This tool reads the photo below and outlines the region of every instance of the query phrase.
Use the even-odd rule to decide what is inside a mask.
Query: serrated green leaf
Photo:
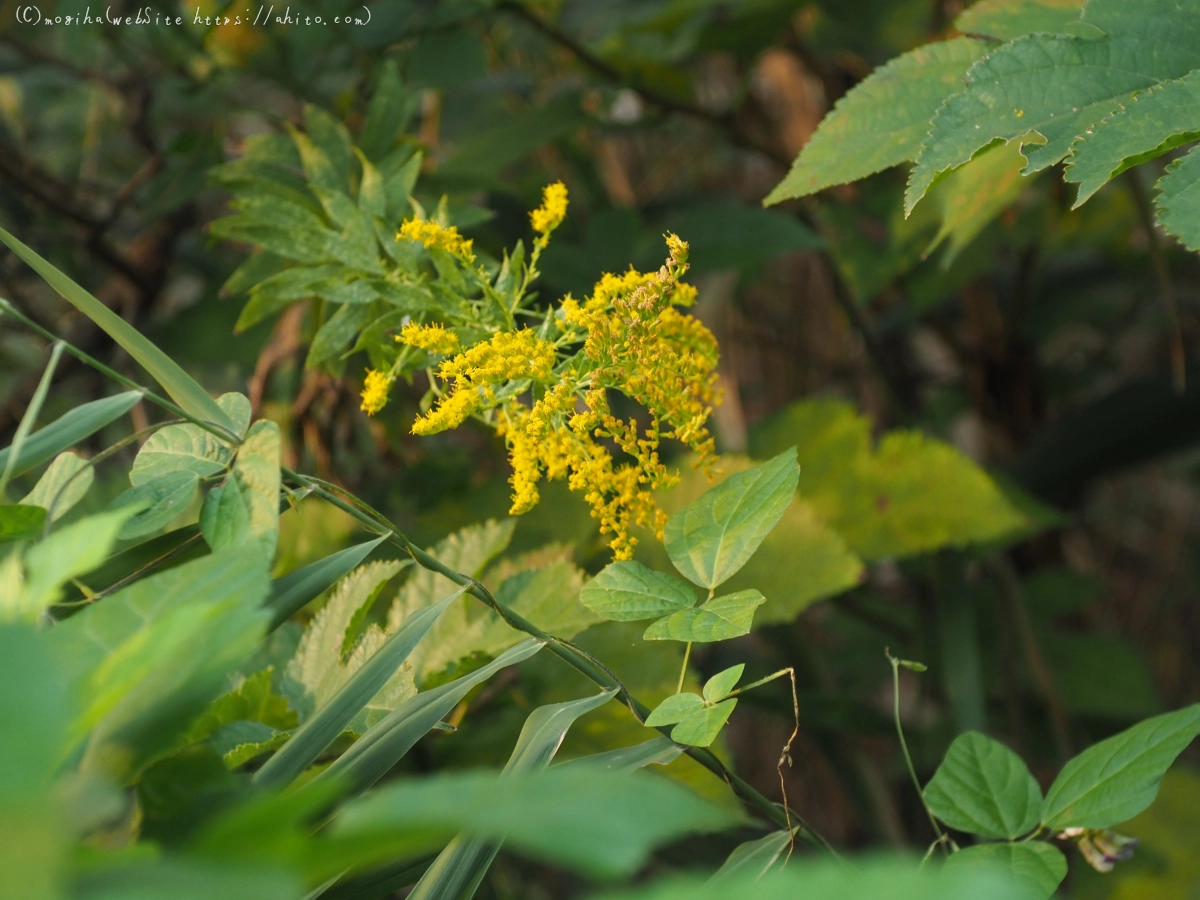
[[[657,727],[675,724],[703,707],[705,702],[699,695],[689,692],[680,692],[664,699],[652,712],[645,721],[646,727]]]
[[[951,855],[945,864],[945,870],[950,873],[966,872],[983,869],[992,869],[1011,877],[1017,886],[1025,889],[1020,896],[1048,900],[1055,892],[1067,873],[1067,859],[1057,847],[1041,841],[1019,843],[987,843],[965,848]]]
[[[1084,6],[1084,0],[978,0],[961,13],[953,25],[956,30],[965,34],[984,35],[1003,41],[1010,41],[1023,35],[1039,32],[1096,38],[1104,35],[1100,30],[1081,21],[1080,14]]]
[[[735,698],[722,701],[712,706],[706,706],[682,718],[678,724],[671,730],[671,739],[678,743],[690,746],[707,747],[713,743],[736,707],[738,700]]]
[[[323,708],[342,688],[357,670],[349,667],[349,652],[363,637],[356,632],[367,612],[387,583],[402,570],[403,564],[391,560],[371,562],[358,568],[341,580],[321,610],[307,627],[294,656],[287,666],[287,676],[304,690],[309,706],[304,717]],[[401,622],[394,628],[389,626],[389,633],[399,631]]]
[[[382,177],[377,169],[357,146],[355,152],[362,172],[357,200],[359,208],[364,214],[370,217],[382,219],[386,214],[387,201]]]
[[[572,724],[581,716],[605,703],[615,695],[615,691],[608,691],[598,695],[537,708],[527,719],[500,778],[517,777],[546,769]],[[412,900],[455,900],[473,895],[501,847],[501,841],[461,834],[456,836],[431,865],[409,895]]]
[[[1200,128],[1194,123],[1193,114],[1200,100],[1200,72],[1194,72],[1183,78],[1165,82],[1136,95],[1119,110],[1090,128],[1073,143],[1063,179],[1080,185],[1072,208],[1078,208],[1107,183],[1126,170],[1160,156],[1200,136]]]
[[[1157,795],[1161,779],[1174,760],[1200,732],[1200,704],[1194,704],[1181,710],[1153,717],[1094,745],[1068,761],[1046,794],[1041,820],[1046,827],[1055,830],[1071,827],[1106,828],[1122,823],[1149,807]]]
[[[406,701],[366,733],[347,751],[317,777],[313,782],[340,781],[360,791],[373,784],[395,765],[415,743],[444,718],[469,691],[499,670],[528,658],[540,650],[545,644],[531,639],[516,645],[485,666],[465,676],[419,694]]]
[[[313,339],[305,364],[306,368],[313,369],[337,360],[350,345],[361,328],[374,318],[371,305],[354,303],[341,306],[322,326]]]
[[[672,576],[654,571],[635,561],[619,561],[609,565],[583,587],[580,596],[581,602],[598,615],[611,621],[633,621],[657,617],[694,606],[697,598],[692,588]]]
[[[945,240],[949,239],[949,246],[941,261],[942,268],[946,270],[966,246],[971,243],[988,224],[1018,199],[1023,191],[1034,179],[1022,175],[1025,160],[1016,141],[989,148],[955,170],[933,188],[942,223],[925,254],[930,253]]]
[[[1158,196],[1156,200],[1159,223],[1189,249],[1200,250],[1200,155],[1194,147],[1188,154],[1168,166],[1165,174],[1157,183]]]
[[[916,159],[929,128],[929,122],[947,96],[962,90],[965,71],[984,53],[985,43],[968,38],[958,38],[913,49],[879,68],[841,98],[800,153],[786,177],[764,200],[765,205],[812,194],[831,186],[855,181],[874,173]]]
[[[714,589],[738,571],[749,559],[784,513],[794,497],[799,472],[794,450],[786,450],[773,459],[749,470],[731,476],[670,518],[664,530],[664,543],[674,565],[688,579],[703,587]]]
[[[52,423],[32,434],[24,441],[11,471],[11,477],[17,477],[75,445],[113,422],[128,411],[142,399],[141,391],[130,391],[125,393],[83,404],[71,410]],[[0,472],[6,468],[12,447],[0,450]]]
[[[405,665],[408,656],[446,608],[465,588],[461,589],[437,604],[420,611],[370,653],[356,653],[344,668],[349,674],[343,678],[337,692],[318,708],[283,748],[256,773],[254,782],[264,785],[286,785],[296,778],[374,702],[377,715],[363,719],[366,731],[416,693],[411,667]],[[403,689],[396,689],[397,675],[401,676]],[[381,692],[385,693],[384,702],[379,702]]]
[[[182,409],[201,420],[210,422],[231,429],[233,424],[208,393],[175,362],[124,320],[63,273],[6,231],[0,227],[0,240],[33,269],[58,293],[100,327],[156,380]]]
[[[998,141],[1020,140],[1028,162],[1024,174],[1040,171],[1065,157],[1076,137],[1117,110],[1135,94],[1165,80],[1182,77],[1200,64],[1200,10],[1180,7],[1171,0],[1146,0],[1135,8],[1121,0],[1091,0],[1084,19],[1110,36],[1096,40],[1041,34],[1020,37],[985,56],[966,73],[967,89],[949,98],[938,111],[909,180],[905,206],[909,213],[941,174],[970,160],[978,151]]]
[[[1019,756],[1003,745],[977,732],[969,732],[956,738],[935,774],[924,790],[925,801],[932,813],[952,828],[986,837],[1014,839],[1032,830],[1039,821],[1042,799],[1040,788]]]
[[[648,627],[644,636],[646,640],[674,640],[692,642],[710,642],[724,640],[748,634],[752,626],[754,611],[765,602],[765,597],[756,590],[747,590],[714,598],[697,608],[685,609],[659,620]]]
[[[119,537],[124,540],[140,537],[162,528],[188,508],[198,488],[199,477],[194,471],[176,470],[146,481],[117,497],[109,507],[115,509],[134,508],[138,510],[122,527]]]
[[[703,697],[706,702],[713,703],[724,699],[740,680],[745,668],[745,664],[738,664],[713,676],[703,685]]]
[[[777,867],[785,849],[791,845],[794,837],[787,831],[774,832],[756,840],[744,843],[735,848],[720,869],[707,882],[714,885],[724,882],[742,880],[756,880]]]
[[[47,511],[43,507],[25,504],[0,504],[0,543],[5,543],[28,540],[36,537],[41,534],[47,518]]]
[[[94,470],[90,463],[74,453],[68,451],[59,454],[54,460],[29,494],[20,501],[23,505],[39,506],[47,510],[47,516],[51,522],[56,521],[82,500],[94,482]]]

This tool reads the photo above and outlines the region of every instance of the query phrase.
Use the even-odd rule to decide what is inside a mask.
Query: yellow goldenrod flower
[[[560,181],[546,186],[543,190],[543,197],[541,205],[530,213],[530,217],[533,229],[542,235],[547,236],[561,224],[565,217],[568,205],[568,191],[564,184]]]
[[[474,262],[473,241],[462,237],[455,226],[441,226],[435,222],[415,219],[404,221],[397,237],[420,242],[427,248],[438,247],[468,262]]]
[[[369,415],[374,415],[381,411],[386,405],[392,379],[388,374],[373,370],[368,370],[365,377],[363,389],[361,395],[361,409]]]
[[[396,341],[434,353],[447,355],[459,351],[459,342],[457,336],[454,332],[448,331],[441,325],[436,323],[425,325],[411,322],[404,325]]]

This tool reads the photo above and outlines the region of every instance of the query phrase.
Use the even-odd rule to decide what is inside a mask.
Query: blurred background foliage
[[[747,677],[794,664],[800,676],[801,735],[787,787],[792,804],[839,847],[913,845],[929,839],[890,732],[886,646],[932,665],[929,675],[904,681],[904,715],[920,771],[930,773],[955,732],[975,726],[1002,736],[1046,779],[1070,753],[1145,716],[1200,699],[1199,521],[1200,367],[1196,366],[1200,264],[1146,224],[1147,172],[1129,172],[1078,211],[1060,178],[1017,179],[999,207],[973,208],[968,191],[902,218],[903,170],[769,209],[760,205],[831,106],[879,63],[950,31],[959,0],[396,0],[291,4],[292,17],[321,16],[326,25],[247,24],[258,9],[208,0],[185,8],[150,4],[151,12],[186,16],[183,26],[21,25],[11,1],[0,5],[0,222],[141,329],[216,392],[246,389],[255,410],[282,425],[285,463],[348,486],[426,543],[508,510],[504,449],[486,429],[469,427],[421,440],[408,433],[427,384],[398,385],[386,413],[369,420],[357,408],[365,354],[308,365],[308,347],[327,314],[320,299],[293,304],[235,332],[244,302],[229,279],[251,248],[217,238],[208,226],[230,212],[231,168],[254,136],[313,125],[313,109],[326,111],[366,151],[421,150],[418,203],[438,207],[490,258],[524,237],[543,185],[560,178],[571,189],[571,213],[542,259],[541,297],[584,296],[601,272],[658,266],[667,228],[690,241],[698,314],[719,337],[725,401],[713,418],[720,451],[762,458],[834,425],[860,437],[822,452],[872,454],[870,442],[897,428],[921,428],[987,467],[1038,527],[965,551],[889,544],[837,503],[849,486],[800,476],[805,508],[786,519],[744,576],[783,605],[756,634],[692,658],[699,677],[749,659]],[[1069,890],[1085,897],[1184,897],[1200,883],[1193,850],[1200,840],[1197,774],[1182,762],[1156,805],[1125,829],[1142,839],[1138,862],[1101,878],[1073,861]],[[486,727],[467,745],[437,736],[422,743],[425,767],[495,761],[529,706],[572,695],[538,659],[469,706]],[[584,571],[598,571],[608,554],[583,503],[556,484],[511,533],[510,556],[558,543]],[[763,792],[776,794],[775,756],[789,729],[790,699],[783,687],[750,695],[728,730],[726,752]],[[133,377],[137,367],[10,255],[0,256],[0,292],[56,332]],[[0,331],[0,431],[7,442],[38,380],[44,345],[7,322]],[[345,546],[356,534],[350,519],[311,508],[283,517],[281,571]],[[583,635],[649,701],[672,692],[679,654],[664,646],[662,668],[621,659],[633,639],[617,626]],[[493,896],[565,896],[570,887],[527,864],[507,859],[493,871]],[[46,418],[108,390],[98,377],[65,361]],[[1174,291],[1189,359],[1186,387],[1173,388],[1166,361],[1172,333],[1159,296]],[[814,574],[812,533],[832,523],[858,557],[829,551]],[[938,467],[909,500],[951,506],[931,490],[954,473]],[[43,0],[43,16],[81,16],[89,3]],[[386,129],[370,125],[368,101],[387,86]],[[84,504],[98,510],[122,489],[116,476]],[[701,491],[701,479],[664,502],[678,504]],[[991,179],[1010,175],[1015,160],[995,159]],[[334,16],[370,16],[366,25],[332,25]]]

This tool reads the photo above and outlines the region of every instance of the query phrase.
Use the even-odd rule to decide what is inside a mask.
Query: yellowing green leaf
[[[961,13],[954,23],[955,29],[966,34],[983,35],[1003,41],[1010,41],[1023,35],[1039,32],[1054,34],[1067,34],[1082,37],[1102,37],[1104,32],[1081,21],[1080,14],[1084,6],[1084,0],[978,0]]]
[[[210,547],[215,550],[253,540],[257,543],[266,559],[273,558],[278,535],[280,476],[280,432],[275,422],[265,421],[254,423],[237,452],[231,472],[224,484],[210,492],[201,513],[201,529]]]

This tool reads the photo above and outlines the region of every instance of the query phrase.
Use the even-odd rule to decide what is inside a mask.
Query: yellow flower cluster
[[[412,429],[414,434],[426,435],[457,427],[473,413],[499,405],[493,389],[495,385],[524,380],[545,381],[551,377],[556,358],[554,346],[526,328],[515,332],[499,332],[486,341],[471,347],[440,365],[436,373],[442,380],[453,381],[453,387],[431,411],[416,420]]]
[[[666,518],[654,501],[654,491],[670,487],[679,480],[660,459],[658,450],[663,436],[679,440],[696,452],[702,465],[709,465],[715,448],[705,425],[716,398],[717,345],[711,333],[697,320],[678,311],[671,304],[694,297],[677,281],[686,269],[686,245],[672,234],[667,240],[671,255],[660,272],[603,276],[586,304],[564,301],[565,321],[585,332],[584,354],[590,365],[565,371],[558,382],[529,408],[516,401],[506,404],[499,430],[508,443],[512,464],[513,514],[523,513],[537,503],[539,480],[567,477],[570,488],[584,495],[618,559],[629,558],[637,541],[628,533],[633,524],[652,527],[660,534]],[[636,418],[622,419],[611,414],[605,390],[617,390],[639,403],[649,415],[648,425],[640,428]],[[603,441],[611,441],[630,461],[619,464]]]
[[[432,353],[447,355],[458,351],[460,345],[456,333],[447,330],[440,324],[432,324],[424,325],[411,322],[404,325],[396,340],[400,343],[426,350]]]
[[[398,237],[419,242],[427,248],[438,247],[468,262],[474,262],[473,241],[462,237],[455,226],[443,226],[431,221],[416,219],[410,219],[403,222]]]
[[[392,380],[387,374],[374,370],[368,370],[365,377],[364,387],[361,394],[361,409],[369,415],[374,415],[381,411],[386,405],[390,386]]]
[[[541,206],[529,213],[533,230],[546,237],[559,226],[565,218],[568,205],[568,193],[564,184],[560,181],[546,186],[543,190],[543,198]]]

